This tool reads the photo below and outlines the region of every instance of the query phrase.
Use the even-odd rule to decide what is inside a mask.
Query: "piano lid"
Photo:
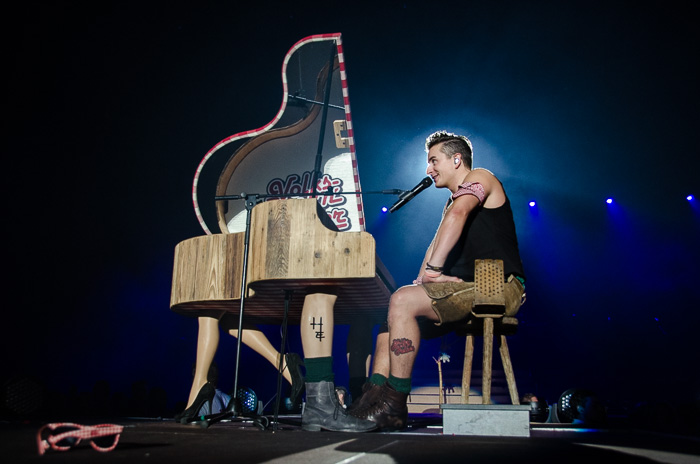
[[[233,153],[221,174],[216,189],[216,196],[248,194],[293,197],[313,191],[315,170],[321,171],[316,175],[316,192],[331,192],[336,194],[317,198],[340,231],[365,231],[361,194],[341,195],[340,192],[361,192],[356,160],[344,59],[340,34],[327,34],[306,37],[295,44],[285,56],[282,68],[283,97],[280,109],[272,121],[261,128],[234,134],[215,145],[205,156],[197,170],[193,187],[193,201],[199,221],[206,233],[211,233],[199,210],[197,195],[197,183],[204,164],[216,152],[231,142],[244,140],[243,144]],[[241,232],[245,227],[245,205],[243,200],[227,200],[217,202],[217,216],[219,228],[224,233]],[[327,80],[329,68],[332,68],[331,81]]]

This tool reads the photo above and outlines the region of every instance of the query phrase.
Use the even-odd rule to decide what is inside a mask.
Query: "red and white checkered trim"
[[[482,184],[478,182],[468,182],[463,184],[459,185],[458,190],[451,196],[452,200],[464,195],[471,195],[476,197],[481,205],[485,199],[485,190]]]
[[[357,163],[354,136],[350,106],[346,72],[342,41],[339,33],[337,39],[339,67],[346,119],[346,124],[350,150],[355,188],[355,192],[362,192],[361,188]],[[359,225],[362,231],[365,231],[365,221],[362,200],[362,195],[356,195],[359,221]]]

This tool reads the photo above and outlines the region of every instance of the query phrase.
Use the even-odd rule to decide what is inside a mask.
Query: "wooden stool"
[[[466,325],[466,342],[462,383],[462,391],[461,404],[468,404],[474,349],[474,336],[483,335],[482,376],[482,404],[491,404],[491,391],[493,339],[495,333],[499,338],[499,350],[508,386],[512,404],[519,405],[519,399],[512,365],[505,335],[511,335],[517,330],[518,320],[513,317],[505,317],[504,273],[502,260],[475,260],[475,291],[474,304],[471,315]]]

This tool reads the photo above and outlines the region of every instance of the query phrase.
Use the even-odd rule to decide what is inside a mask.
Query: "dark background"
[[[611,408],[624,409],[649,399],[685,404],[699,400],[697,329],[700,318],[697,278],[699,209],[685,196],[698,193],[698,16],[690,2],[381,2],[230,2],[95,2],[43,1],[26,4],[7,16],[6,84],[5,245],[9,259],[5,265],[2,381],[28,376],[72,399],[101,385],[112,395],[128,397],[147,390],[160,392],[173,412],[188,396],[196,341],[196,321],[169,311],[173,249],[178,242],[203,233],[191,207],[191,184],[197,164],[213,145],[233,133],[260,127],[274,118],[281,101],[280,69],[285,53],[299,39],[317,33],[342,32],[361,181],[365,190],[411,188],[425,175],[424,138],[435,130],[446,129],[472,137],[476,165],[493,170],[504,183],[512,202],[528,279],[528,301],[521,311],[521,329],[510,345],[521,392],[534,391],[552,402],[567,388],[584,387],[595,390]],[[376,237],[378,253],[400,285],[412,282],[437,223],[447,192],[430,188],[397,213],[383,216],[378,209],[395,198],[364,195],[368,231]],[[240,382],[257,390],[266,402],[274,391],[275,372],[247,350],[243,355]],[[460,372],[463,339],[448,338],[422,347],[417,370],[436,371],[432,358],[443,348],[453,357],[449,369]],[[218,359],[222,388],[233,385],[234,340],[223,336]],[[344,328],[337,328],[337,382],[348,381],[344,358]],[[223,158],[203,173],[203,189],[215,181]],[[272,341],[279,344],[278,327],[267,327]],[[214,202],[200,197],[206,211]]]

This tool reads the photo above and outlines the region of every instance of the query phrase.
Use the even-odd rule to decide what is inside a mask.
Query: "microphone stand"
[[[215,201],[232,200],[244,200],[246,215],[242,269],[240,292],[241,298],[239,310],[239,317],[236,360],[234,374],[234,384],[233,393],[225,411],[198,417],[191,421],[205,428],[227,419],[239,417],[242,411],[242,405],[238,396],[238,379],[241,347],[243,332],[243,318],[246,299],[245,295],[247,284],[248,257],[250,245],[250,230],[252,209],[259,203],[267,199],[278,198],[286,198],[304,196],[320,196],[370,194],[384,194],[401,195],[408,191],[397,189],[390,189],[381,191],[351,192],[311,192],[302,194],[280,195],[247,194],[215,196]],[[282,364],[287,335],[287,319],[293,290],[285,290],[285,303],[284,307],[282,344],[278,369],[277,391],[274,415],[275,430],[277,427],[281,394]],[[253,418],[254,424],[263,430],[269,425],[266,417],[255,414]]]
[[[206,428],[221,421],[231,418],[240,417],[242,410],[242,405],[238,396],[238,377],[242,335],[243,337],[243,318],[245,302],[245,293],[247,282],[248,255],[250,244],[250,235],[251,213],[252,209],[263,195],[242,193],[241,195],[237,195],[229,196],[225,198],[234,200],[242,199],[245,201],[246,215],[246,223],[244,239],[244,247],[240,293],[241,297],[239,312],[239,317],[238,334],[233,393],[225,411],[217,414],[212,414],[198,418],[199,420],[191,421],[198,423],[201,427]],[[268,423],[267,419],[262,416],[255,414],[253,418],[254,424],[263,430],[267,427]]]

